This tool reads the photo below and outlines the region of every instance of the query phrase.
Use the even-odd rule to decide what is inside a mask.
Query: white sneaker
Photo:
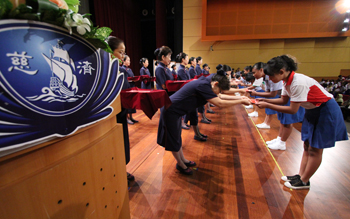
[[[277,138],[270,141],[267,141],[266,144],[271,144],[275,143],[278,139]]]
[[[249,105],[244,107],[247,109],[253,109],[253,105]]]
[[[260,123],[262,124],[257,124],[256,127],[259,128],[266,129],[270,129],[270,126],[265,123]]]
[[[258,117],[258,112],[254,111],[254,112],[248,114],[249,117]]]
[[[286,150],[286,143],[281,141],[278,141],[272,144],[268,144],[268,146],[267,144],[268,148],[275,150]]]

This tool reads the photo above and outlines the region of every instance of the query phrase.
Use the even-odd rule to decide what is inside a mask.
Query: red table
[[[196,79],[192,79],[190,80],[181,80],[175,81],[167,80],[166,83],[166,87],[169,92],[175,92],[177,91],[183,86],[187,83]]]
[[[127,77],[129,83],[130,82],[134,82],[143,81],[144,83],[151,82],[156,80],[156,77],[151,76],[151,77],[147,75],[143,75],[141,76]]]
[[[123,108],[130,109],[141,109],[151,120],[153,116],[156,113],[160,107],[166,106],[166,107],[170,106],[171,102],[168,95],[165,90],[156,90],[140,89],[136,87],[124,90],[121,91],[121,101]]]

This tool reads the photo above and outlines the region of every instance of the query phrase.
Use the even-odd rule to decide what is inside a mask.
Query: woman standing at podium
[[[145,75],[151,76],[148,68],[147,68],[149,64],[149,62],[147,58],[142,58],[141,60],[140,58],[140,63],[142,66],[142,68],[140,70],[140,76]],[[149,81],[145,83],[143,80],[141,83],[141,88],[144,89],[151,89],[151,82]]]
[[[117,123],[122,123],[123,129],[123,137],[124,141],[125,157],[126,163],[127,165],[130,161],[130,146],[128,130],[127,117],[127,109],[126,109],[122,107],[121,112],[117,114]],[[124,42],[120,39],[116,37],[112,36],[108,37],[107,42],[112,50],[113,51],[113,55],[120,60],[123,60],[125,55],[125,47]],[[123,88],[121,89],[125,89],[129,88],[129,84],[127,80],[127,76],[128,75],[124,74],[124,81]],[[127,172],[127,176],[128,182],[135,179],[133,175]]]

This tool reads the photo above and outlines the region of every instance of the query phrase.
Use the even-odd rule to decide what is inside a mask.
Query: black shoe
[[[211,122],[207,120],[203,119],[199,122],[207,124],[211,124]]]
[[[212,120],[208,118],[204,118],[210,122],[212,122]]]
[[[207,110],[207,114],[208,113],[214,114],[215,112],[212,110]]]
[[[192,175],[193,173],[193,172],[188,166],[187,169],[183,169],[182,167],[177,164],[176,165],[176,169],[180,171],[180,173],[187,175]]]
[[[190,128],[186,126],[182,126],[182,129],[189,130]]]
[[[309,189],[310,187],[310,182],[307,182],[305,186],[301,179],[295,179],[297,180],[293,180],[289,182],[285,182],[284,185],[289,188],[294,189]]]
[[[200,135],[204,138],[208,138],[208,136],[204,134],[200,133]]]
[[[134,123],[137,123],[140,122],[132,118],[129,119]]]
[[[186,124],[187,127],[190,127],[191,125]]]
[[[189,163],[184,163],[187,167],[191,167],[196,166],[196,163],[193,161],[189,161]]]
[[[195,140],[202,141],[207,141],[207,138],[205,138],[201,136],[196,136],[195,134],[194,138]]]
[[[127,172],[127,180],[130,181],[134,181],[135,179],[135,177],[131,174]]]
[[[281,179],[286,182],[288,182],[294,180],[300,179],[301,177],[298,173],[297,175],[291,176],[282,176]]]

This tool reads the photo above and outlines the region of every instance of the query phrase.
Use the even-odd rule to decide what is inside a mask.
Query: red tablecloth
[[[130,82],[134,82],[143,81],[144,83],[151,82],[156,80],[156,77],[151,76],[151,77],[147,75],[143,75],[141,76],[127,77],[128,81]]]
[[[197,79],[202,76],[203,76],[203,73],[199,74],[201,75],[195,75],[195,77],[193,78]]]
[[[177,91],[183,86],[187,83],[195,79],[190,79],[192,80],[181,80],[175,81],[167,80],[166,83],[166,87],[169,92],[173,92]]]
[[[141,76],[136,76],[132,77],[127,77],[128,82],[135,82],[140,81]]]
[[[171,103],[171,102],[168,95],[165,90],[156,90],[140,89],[136,87],[124,90],[121,91],[121,102],[123,107],[127,109],[140,109],[151,119],[158,109],[164,106],[168,107]]]

